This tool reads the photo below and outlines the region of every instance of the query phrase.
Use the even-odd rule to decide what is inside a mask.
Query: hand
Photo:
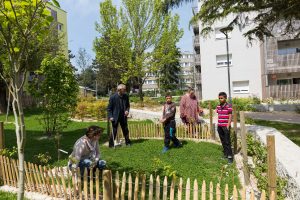
[[[160,119],[160,122],[163,123],[167,120],[165,119]]]
[[[231,125],[229,123],[227,126],[228,131],[230,129]]]
[[[125,115],[126,117],[130,114],[129,113],[128,111],[125,111]]]
[[[109,120],[112,121],[114,121],[114,118],[111,117]]]

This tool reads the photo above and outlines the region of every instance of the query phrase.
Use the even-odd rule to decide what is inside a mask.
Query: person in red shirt
[[[228,158],[228,162],[231,163],[233,162],[233,155],[231,147],[230,130],[231,121],[232,117],[232,107],[231,105],[227,103],[227,94],[224,92],[220,92],[218,96],[219,96],[219,100],[220,104],[217,106],[216,111],[218,114],[218,125],[217,129],[223,148],[224,157]]]

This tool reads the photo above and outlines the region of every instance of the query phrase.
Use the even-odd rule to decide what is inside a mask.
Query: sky
[[[99,11],[99,5],[102,0],[61,0],[60,3],[61,8],[67,12],[68,25],[68,42],[69,48],[75,56],[77,53],[79,48],[84,48],[91,57],[94,58],[95,54],[93,51],[93,41],[99,34],[95,30],[95,23],[100,22]],[[196,4],[190,3],[185,3],[178,8],[172,10],[173,13],[177,13],[180,17],[179,27],[184,30],[184,34],[180,41],[179,40],[178,46],[182,52],[186,51],[193,52],[192,35],[193,37],[192,28],[189,28],[189,22],[192,16],[192,7]],[[121,4],[121,0],[113,0],[113,4],[119,7]]]

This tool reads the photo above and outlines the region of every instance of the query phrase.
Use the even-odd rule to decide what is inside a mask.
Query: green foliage
[[[258,98],[254,97],[255,98],[233,98],[232,101],[232,105],[235,106],[236,106],[237,111],[253,111],[256,109],[252,106],[260,103],[260,100]],[[219,100],[217,99],[215,100],[209,100],[201,102],[200,105],[204,108],[208,108],[209,106],[209,102],[211,103],[212,107],[212,109],[215,109],[218,104],[219,106]]]
[[[267,160],[267,151],[266,147],[262,145],[259,141],[255,139],[252,135],[248,134],[247,137],[247,154],[253,158],[253,161],[255,165],[254,169],[250,167],[252,173],[253,173],[257,180],[258,188],[261,190],[265,190],[267,193],[268,189],[267,170],[268,169]],[[287,180],[278,176],[277,177],[276,181],[277,185],[277,189],[276,187],[277,193],[277,199],[281,200],[285,199],[284,190],[286,186],[287,182]],[[267,194],[268,197],[271,194]]]
[[[83,98],[85,99],[81,99],[77,104],[76,110],[75,112],[75,116],[83,121],[85,117],[86,118],[90,118],[100,120],[106,119],[107,115],[107,109],[108,101],[106,100],[99,100],[97,101],[93,100],[89,100],[89,98]]]
[[[112,0],[106,0],[100,4],[100,12],[101,24],[97,24],[96,29],[101,35],[94,41],[94,46],[100,74],[105,74],[102,80],[110,89],[118,82],[129,83],[139,86],[139,96],[142,101],[143,99],[142,86],[147,76],[147,73],[157,73],[161,66],[170,65],[176,65],[176,60],[178,56],[176,53],[176,43],[182,35],[182,31],[178,29],[178,16],[173,17],[170,13],[166,14],[162,12],[162,2],[155,0],[123,0],[122,9],[118,10],[112,4]]]
[[[17,154],[18,152],[16,147],[14,145],[12,148],[8,148],[0,149],[0,155],[5,156],[7,157],[16,159],[17,158]]]
[[[156,176],[158,174],[164,175],[165,176],[174,178],[178,177],[177,171],[173,169],[173,167],[167,163],[158,158],[154,158],[153,161],[153,166],[155,170],[154,169],[155,175]]]
[[[67,126],[69,122],[69,118],[71,114],[74,110],[77,102],[78,90],[78,86],[75,78],[75,74],[73,69],[66,59],[63,55],[59,55],[52,58],[49,56],[45,57],[42,63],[41,69],[35,72],[41,77],[43,77],[41,82],[40,78],[36,78],[30,86],[30,90],[33,95],[41,100],[42,104],[43,115],[40,119],[42,124],[45,129],[45,132],[49,135],[55,134],[62,131]]]
[[[45,166],[48,165],[52,158],[50,154],[48,153],[50,152],[45,152],[47,153],[40,153],[36,155],[34,155],[34,163],[36,163],[36,164]]]
[[[279,1],[267,0],[263,1],[259,0],[239,1],[215,0],[202,0],[200,10],[194,17],[193,22],[201,21],[202,25],[202,35],[206,35],[213,31],[212,26],[214,23],[230,16],[231,20],[228,24],[229,27],[236,26],[240,29],[247,29],[247,32],[243,35],[252,40],[254,36],[263,41],[265,36],[273,36],[278,33],[273,31],[274,29],[279,28],[284,31],[280,34],[284,35],[291,34],[295,38],[299,38],[300,32],[297,23],[294,22],[300,19],[298,11],[300,10],[300,5],[298,0],[284,1]],[[178,6],[184,2],[191,2],[191,0],[166,0],[165,5],[166,10],[173,6]],[[246,28],[251,24],[250,29]]]

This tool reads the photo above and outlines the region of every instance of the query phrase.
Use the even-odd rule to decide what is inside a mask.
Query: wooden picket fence
[[[139,139],[158,138],[164,138],[164,129],[162,124],[149,123],[149,124],[144,123],[141,123],[137,124],[128,124],[129,134],[130,134],[130,138],[135,139]],[[203,123],[202,124],[192,125],[183,125],[181,124],[176,126],[176,137],[182,139],[204,140],[208,140],[212,139],[211,136],[211,132],[209,124]],[[121,133],[121,129],[119,125],[118,137],[123,139],[123,135]],[[111,129],[112,131],[112,126]]]
[[[113,178],[111,170],[105,170],[102,172],[97,169],[93,175],[92,170],[88,173],[86,169],[82,178],[79,169],[73,171],[60,167],[56,167],[52,169],[34,164],[25,162],[25,190],[28,191],[41,193],[53,197],[67,199],[73,199],[98,200],[102,199],[107,200],[122,200],[126,199],[143,200],[147,199],[152,200],[168,199],[173,200],[175,199],[198,200],[214,199],[219,200],[223,199],[244,200],[248,199],[253,200],[266,200],[265,190],[260,193],[252,191],[246,196],[246,187],[239,191],[234,184],[232,192],[229,189],[227,183],[222,191],[219,183],[215,185],[212,182],[208,183],[204,180],[201,187],[196,179],[192,183],[189,177],[184,185],[182,178],[169,180],[166,176],[162,180],[159,176],[155,177],[152,174],[147,181],[146,175],[136,175],[134,180],[131,174],[124,173],[121,180],[118,171]],[[17,187],[18,177],[18,161],[6,157],[0,156],[0,175],[5,185]],[[275,200],[273,192],[269,200]]]

